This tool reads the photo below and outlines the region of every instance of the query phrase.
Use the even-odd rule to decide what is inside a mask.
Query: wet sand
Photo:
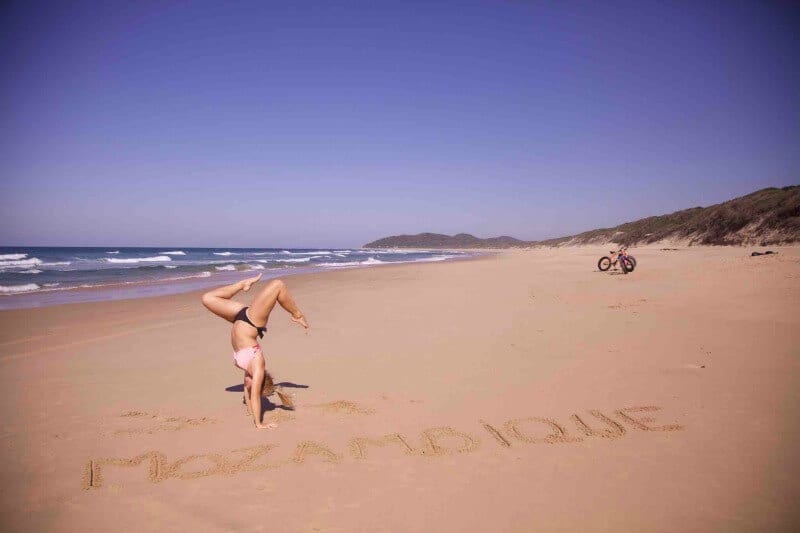
[[[270,373],[295,395],[295,412],[270,404],[264,420],[278,422],[277,430],[255,430],[242,405],[241,374],[232,364],[228,324],[204,310],[197,293],[0,312],[0,385],[4,391],[0,515],[4,530],[55,531],[394,531],[789,531],[800,525],[797,441],[800,427],[800,247],[775,247],[777,256],[750,257],[750,248],[635,249],[639,268],[630,275],[595,270],[604,247],[508,252],[472,261],[390,266],[284,278],[313,327],[307,334],[276,309],[263,344]]]

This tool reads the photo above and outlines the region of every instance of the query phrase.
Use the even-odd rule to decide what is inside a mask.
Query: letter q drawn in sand
[[[504,425],[504,429],[519,440],[528,443],[561,443],[580,442],[582,439],[578,437],[570,437],[567,433],[565,429],[554,420],[547,418],[530,417],[526,418],[514,419],[507,421]],[[553,431],[553,433],[544,437],[532,437],[522,432],[520,428],[523,424],[531,423],[536,422],[550,427]]]

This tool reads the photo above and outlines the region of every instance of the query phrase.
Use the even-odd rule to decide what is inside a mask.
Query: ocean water
[[[0,309],[32,307],[65,303],[151,296],[183,292],[225,283],[261,272],[265,279],[301,273],[399,263],[442,261],[468,257],[469,253],[459,252],[324,248],[304,249],[264,248],[142,248],[0,247]]]

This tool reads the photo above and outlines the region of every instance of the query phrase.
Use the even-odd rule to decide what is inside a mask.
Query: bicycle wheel
[[[603,256],[598,262],[597,266],[600,271],[606,271],[610,268],[611,264],[611,260],[608,256]]]

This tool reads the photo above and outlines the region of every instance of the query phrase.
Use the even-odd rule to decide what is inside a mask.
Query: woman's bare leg
[[[299,309],[283,281],[279,279],[269,280],[264,287],[256,296],[248,311],[250,317],[257,325],[266,324],[270,314],[276,303],[280,304],[291,316],[293,321],[299,324],[305,328],[309,327],[302,312]]]
[[[233,284],[218,288],[203,294],[202,299],[203,305],[215,314],[231,322],[233,321],[237,313],[245,306],[240,303],[230,299],[240,291],[248,291],[252,285],[260,279],[261,273],[258,276],[237,282]]]

